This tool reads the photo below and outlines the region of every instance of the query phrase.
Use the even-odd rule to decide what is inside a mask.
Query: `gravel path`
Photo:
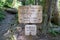
[[[1,22],[0,27],[0,40],[3,40],[3,34],[7,32],[7,31],[11,26],[11,25],[14,20],[15,16],[15,14],[6,13],[5,11],[6,16],[4,20]]]

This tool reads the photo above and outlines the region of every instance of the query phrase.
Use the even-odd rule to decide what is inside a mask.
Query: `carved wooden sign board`
[[[28,6],[20,6],[18,12],[18,17],[19,23],[41,23],[42,21],[42,6],[34,5],[30,5]]]

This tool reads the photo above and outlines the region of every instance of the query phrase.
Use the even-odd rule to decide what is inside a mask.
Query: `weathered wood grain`
[[[32,5],[28,6],[20,6],[18,9],[18,17],[19,23],[42,23],[42,6],[35,5]]]

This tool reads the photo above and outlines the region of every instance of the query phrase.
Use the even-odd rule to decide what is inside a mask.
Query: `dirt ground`
[[[18,25],[16,23],[14,23],[16,20],[15,16],[16,14],[7,13],[7,12],[5,12],[6,16],[5,19],[0,23],[0,40],[6,40],[4,39],[4,34],[8,35],[6,34],[11,27],[13,29],[15,27],[17,28],[16,34],[15,35],[17,35],[17,40],[60,40],[60,35],[57,35],[56,37],[53,37],[51,34],[47,34],[45,35],[41,33],[41,31],[39,30],[37,31],[37,35],[36,36],[33,36],[30,38],[30,36],[26,36],[24,35],[24,28],[23,27],[24,25],[23,24],[18,24]],[[33,38],[31,39],[31,38]],[[13,26],[12,25],[13,25]],[[20,28],[20,29],[19,28]],[[19,30],[18,30],[19,29]]]

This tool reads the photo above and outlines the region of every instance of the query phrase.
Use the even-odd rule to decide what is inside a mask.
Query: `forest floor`
[[[11,26],[14,20],[15,16],[15,14],[11,14],[6,12],[3,14],[7,14],[6,15],[5,19],[1,22],[0,23],[0,40],[3,40],[3,37],[2,37],[5,32],[7,32],[7,29],[8,31]]]
[[[16,31],[18,38],[16,39],[21,40],[29,40],[29,38],[28,37],[24,35],[24,29],[21,29],[23,28],[21,27],[25,25],[19,24],[18,25],[14,22],[16,21],[16,16],[15,18],[16,14],[13,14],[5,12],[6,16],[5,19],[1,22],[0,23],[0,40],[5,40],[4,35],[5,34],[7,33],[10,28],[12,28],[12,29],[17,26],[19,28],[20,27],[21,32],[18,31],[17,33]],[[38,30],[37,35],[32,37],[32,40],[60,40],[60,35],[58,35],[54,37],[52,35],[48,34],[45,35],[43,34]]]

